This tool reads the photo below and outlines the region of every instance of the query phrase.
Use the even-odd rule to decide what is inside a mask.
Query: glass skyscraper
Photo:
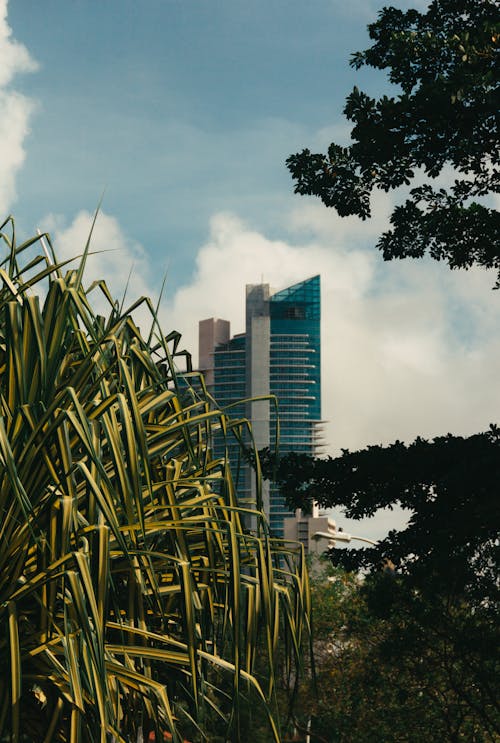
[[[279,419],[279,450],[281,455],[291,451],[318,454],[321,432],[321,395],[320,276],[315,276],[271,295],[268,284],[248,285],[246,289],[246,332],[231,338],[228,321],[213,319],[200,321],[200,368],[219,407],[233,406],[229,409],[232,417],[246,417],[251,423],[252,433],[257,449],[269,446],[273,450],[276,436],[276,427]],[[291,515],[277,491],[272,488],[264,493],[264,507],[269,519],[272,532],[278,537],[283,537],[283,521]],[[239,477],[240,492],[253,499],[253,477],[247,466]],[[239,460],[238,448],[235,443],[228,452],[234,464]],[[235,405],[240,399],[251,401]]]

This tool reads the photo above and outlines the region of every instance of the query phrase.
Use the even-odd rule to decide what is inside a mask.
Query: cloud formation
[[[217,214],[212,218],[209,239],[199,252],[193,282],[176,292],[168,308],[168,317],[183,334],[186,347],[191,351],[197,347],[197,320],[213,316],[232,320],[232,333],[243,332],[245,284],[264,281],[277,290],[320,272],[322,280],[323,415],[328,420],[328,451],[334,453],[343,448],[353,449],[376,443],[389,443],[397,438],[408,441],[420,434],[429,437],[449,432],[466,434],[486,428],[498,415],[500,395],[496,381],[500,373],[500,342],[494,329],[498,320],[498,293],[491,291],[493,275],[484,271],[452,272],[435,262],[405,262],[384,264],[375,251],[353,246],[341,219],[323,209],[323,219],[309,203],[290,218],[291,231],[299,230],[296,241],[272,240],[245,225],[233,214]],[[384,214],[377,223],[359,226],[367,242],[371,231],[378,232]],[[363,241],[358,232],[357,245]]]
[[[17,74],[37,70],[37,65],[25,47],[12,38],[12,32],[7,21],[7,0],[0,0],[0,106],[2,113],[0,120],[0,158],[1,166],[0,189],[0,214],[7,216],[16,197],[15,178],[25,159],[26,154],[24,145],[29,129],[29,121],[35,105],[32,100],[11,89],[10,85]]]
[[[140,244],[129,239],[122,230],[116,218],[100,210],[91,237],[90,250],[85,269],[84,280],[87,286],[94,281],[104,279],[114,299],[120,302],[125,298],[124,307],[128,307],[137,299],[143,296],[154,297],[153,275],[147,255]],[[93,216],[89,211],[81,210],[69,224],[60,215],[47,215],[41,224],[41,229],[50,234],[58,261],[75,258],[74,267],[78,266],[78,259],[83,253],[92,228]],[[150,329],[151,317],[146,310],[138,310],[134,315],[137,322],[141,323],[145,333]],[[96,309],[104,314],[108,313],[109,307],[100,292],[96,290],[94,298]]]

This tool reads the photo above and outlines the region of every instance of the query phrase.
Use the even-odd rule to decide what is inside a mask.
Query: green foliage
[[[345,659],[359,638],[358,670],[348,665],[354,676],[336,677],[337,718],[341,719],[345,709],[356,710],[352,722],[370,719],[371,738],[362,726],[358,738],[344,731],[339,740],[426,741],[432,724],[443,731],[435,738],[445,740],[490,741],[500,735],[499,678],[500,621],[499,550],[500,514],[496,492],[500,475],[500,431],[493,425],[488,432],[465,438],[448,435],[429,442],[419,438],[408,447],[399,441],[389,447],[373,446],[355,453],[344,451],[341,457],[322,460],[295,454],[280,460],[276,473],[288,504],[296,507],[316,499],[323,508],[344,507],[347,517],[360,518],[397,503],[410,510],[408,525],[368,550],[331,550],[331,560],[349,570],[362,570],[370,576],[360,590],[370,621],[355,607],[339,637],[345,636],[348,650]],[[394,711],[403,704],[408,716],[408,731],[404,733],[404,719]],[[384,686],[384,695],[374,690],[376,672]],[[380,570],[388,559],[396,566],[396,572]],[[362,710],[350,696],[366,701]],[[391,718],[398,719],[403,727],[391,726]],[[322,685],[322,670],[318,669],[318,684]],[[377,723],[372,719],[371,710],[377,710]],[[388,728],[384,733],[380,727],[385,719]],[[313,604],[318,605],[313,587]],[[362,634],[370,626],[369,637]]]
[[[476,647],[479,626],[457,605],[447,607],[447,615],[428,614],[429,608],[406,603],[405,597],[405,580],[380,571],[362,580],[352,573],[330,568],[316,575],[312,583],[317,693],[304,687],[300,693],[299,726],[303,730],[310,718],[311,741],[334,743],[418,743],[425,740],[460,741],[482,743],[497,740],[499,716],[495,693],[496,689],[494,646],[488,655]],[[450,629],[461,626],[474,632],[468,639],[455,637]]]
[[[335,208],[341,216],[357,215],[364,219],[370,216],[370,196],[375,189],[389,190],[410,185],[417,172],[433,180],[448,166],[458,175],[451,187],[435,189],[429,181],[411,189],[405,202],[395,208],[391,218],[391,229],[380,237],[378,245],[385,259],[423,256],[427,253],[437,260],[445,260],[451,268],[467,268],[474,264],[500,270],[500,219],[498,211],[473,200],[499,190],[498,167],[498,53],[500,26],[497,0],[433,0],[425,13],[388,7],[383,8],[377,21],[368,27],[373,44],[368,50],[354,54],[351,63],[356,69],[366,65],[388,71],[389,80],[400,88],[400,95],[375,99],[355,88],[347,99],[344,113],[353,124],[351,145],[345,148],[331,143],[327,155],[312,153],[307,149],[288,158],[287,165],[295,181],[295,193],[319,196],[325,205]]]
[[[341,552],[348,569],[368,568],[380,564],[384,558],[390,558],[401,572],[410,575],[419,587],[427,586],[437,591],[454,586],[457,592],[467,592],[468,599],[481,604],[487,597],[492,605],[499,600],[497,574],[499,545],[496,540],[500,527],[500,513],[496,494],[500,473],[500,429],[492,425],[489,431],[468,437],[446,435],[430,441],[418,438],[408,446],[399,441],[387,447],[372,446],[357,452],[344,451],[338,458],[315,459],[306,455],[293,454],[281,460],[277,470],[277,480],[289,506],[295,508],[315,500],[323,508],[343,507],[348,518],[361,518],[372,515],[379,509],[399,504],[410,512],[407,528],[391,535],[374,549]]]
[[[151,302],[143,298],[124,312],[101,281],[85,289],[82,282],[88,244],[77,269],[64,273],[50,246],[39,253],[40,237],[17,246],[11,218],[0,227],[6,256],[0,265],[0,669],[0,741],[33,743],[135,741],[139,731],[169,731],[175,741],[205,739],[204,721],[215,715],[222,738],[238,740],[240,704],[248,694],[267,718],[268,740],[280,739],[274,715],[276,658],[284,641],[291,674],[299,671],[301,640],[308,627],[308,581],[302,555],[287,552],[281,543],[270,539],[263,514],[239,505],[227,461],[212,457],[213,433],[229,431],[235,424],[215,408],[199,379],[195,390],[178,369],[178,334],[162,335]],[[141,303],[151,311],[152,330],[143,337],[130,312]],[[99,291],[107,302],[108,314],[102,317],[93,310],[93,292]],[[257,531],[250,534],[242,525],[246,515],[256,519]]]

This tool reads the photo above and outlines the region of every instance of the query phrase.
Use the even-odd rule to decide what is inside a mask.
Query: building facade
[[[314,277],[272,294],[268,284],[247,285],[246,290],[246,328],[244,333],[231,337],[228,321],[213,319],[201,321],[199,326],[200,368],[219,407],[228,409],[232,417],[248,419],[251,423],[251,431],[257,450],[267,447],[274,451],[276,438],[279,433],[279,451],[281,455],[294,451],[317,455],[321,447],[321,322],[320,276]],[[264,506],[273,535],[284,538],[284,520],[292,515],[285,505],[276,488],[264,490]],[[249,466],[240,468],[239,489],[244,498],[255,499],[255,483]],[[228,449],[233,466],[241,460],[238,443],[234,442]]]

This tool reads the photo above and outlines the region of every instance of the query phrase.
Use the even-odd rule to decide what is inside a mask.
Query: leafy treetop
[[[288,454],[275,465],[277,481],[289,507],[307,507],[316,500],[322,508],[342,507],[349,518],[372,516],[378,509],[398,504],[410,510],[407,527],[391,533],[374,548],[355,550],[333,549],[328,553],[333,562],[350,570],[363,569],[367,576],[361,588],[376,629],[369,641],[369,656],[360,657],[361,671],[338,680],[346,710],[352,709],[350,702],[360,698],[377,710],[376,725],[382,725],[387,709],[392,709],[398,725],[403,722],[400,711],[405,688],[410,690],[408,701],[423,697],[429,706],[422,716],[416,708],[410,712],[405,705],[404,719],[409,722],[407,714],[424,726],[446,727],[439,740],[497,741],[500,730],[500,708],[498,704],[500,585],[498,579],[500,516],[497,494],[500,471],[500,430],[492,425],[489,431],[468,437],[447,435],[428,441],[418,437],[410,446],[398,441],[388,447],[374,446],[355,452],[344,451],[338,458],[316,459],[304,454]],[[388,688],[398,691],[393,701],[372,699],[370,689],[379,687],[381,677],[389,681]],[[413,740],[398,731],[379,735],[382,740]],[[356,736],[350,732],[348,740],[367,740],[364,726]],[[428,733],[418,728],[415,740],[428,739]],[[338,725],[345,712],[342,708],[331,725]],[[377,679],[369,676],[370,668],[377,668]],[[343,665],[345,652],[340,663],[335,655],[335,666]]]
[[[378,509],[400,505],[411,512],[407,527],[401,531],[393,532],[374,549],[354,550],[337,550],[346,568],[378,568],[384,559],[389,559],[421,590],[433,592],[444,590],[467,596],[471,602],[492,603],[499,599],[497,574],[500,522],[500,512],[496,496],[500,474],[500,430],[494,425],[489,431],[468,437],[447,435],[428,441],[418,437],[410,446],[398,441],[388,447],[372,446],[357,452],[344,451],[338,458],[316,459],[304,454],[290,454],[280,461],[277,468],[277,479],[288,506],[307,508],[314,499],[323,508],[343,507],[348,518],[360,518],[373,515]]]
[[[499,191],[498,164],[498,43],[500,29],[498,0],[433,0],[426,13],[389,7],[382,9],[376,22],[369,26],[369,34],[374,43],[368,50],[353,54],[350,64],[358,69],[365,65],[388,71],[389,80],[400,87],[399,95],[375,99],[355,88],[347,98],[344,113],[354,125],[351,135],[352,143],[348,148],[331,143],[327,154],[316,154],[307,149],[288,158],[287,165],[295,181],[295,193],[319,196],[326,206],[334,207],[340,216],[357,215],[364,219],[370,216],[370,196],[375,189],[390,190],[410,185],[418,170],[427,177],[424,183],[411,189],[405,202],[395,207],[391,219],[391,229],[381,236],[377,245],[386,260],[409,257],[421,257],[428,252],[434,259],[446,261],[451,268],[467,268],[474,264],[500,270],[500,248],[498,242],[500,220],[498,211],[474,200]],[[445,166],[451,167],[457,176],[450,188],[434,188],[429,181],[441,174]]]

